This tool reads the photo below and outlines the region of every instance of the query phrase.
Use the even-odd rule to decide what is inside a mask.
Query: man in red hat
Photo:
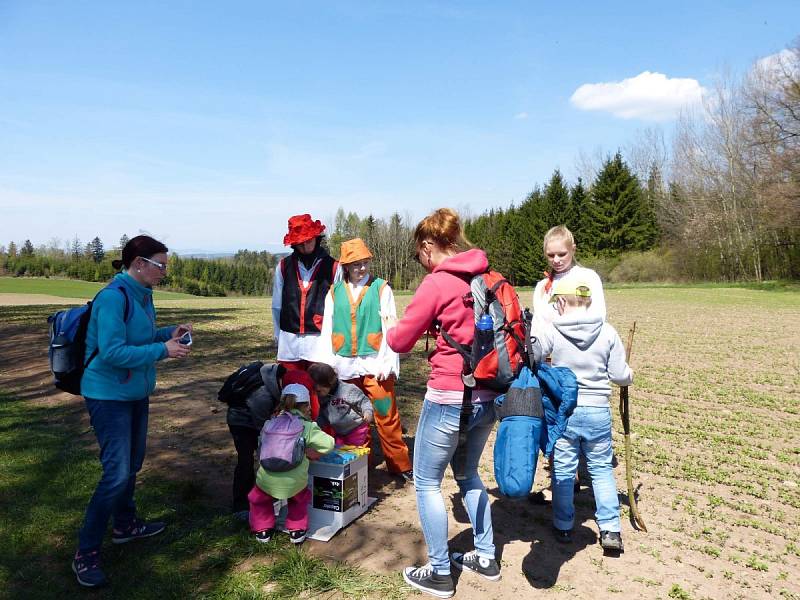
[[[325,226],[318,220],[313,220],[309,214],[291,216],[288,221],[288,232],[284,238],[284,245],[291,246],[293,253],[279,261],[274,278],[272,302],[273,325],[278,346],[277,361],[290,370],[305,370],[313,360],[319,339],[324,311],[324,302],[331,285],[342,279],[341,268],[321,244]]]

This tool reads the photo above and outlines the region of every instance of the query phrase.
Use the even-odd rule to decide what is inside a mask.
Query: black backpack
[[[260,371],[264,363],[257,361],[241,367],[229,376],[218,393],[218,400],[232,406],[245,406],[249,395],[264,384]]]

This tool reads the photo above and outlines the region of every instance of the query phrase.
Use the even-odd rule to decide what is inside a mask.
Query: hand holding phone
[[[183,345],[187,346],[191,346],[192,344],[192,338],[191,333],[190,331],[186,331],[182,336],[178,338],[178,342]]]

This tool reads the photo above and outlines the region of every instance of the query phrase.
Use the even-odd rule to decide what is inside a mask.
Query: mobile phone
[[[187,331],[179,338],[178,337],[178,342],[183,345],[189,346],[192,345],[192,339],[191,332]]]

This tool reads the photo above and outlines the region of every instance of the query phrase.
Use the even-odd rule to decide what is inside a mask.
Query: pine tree
[[[17,247],[14,241],[12,239],[9,244],[7,252],[8,252],[8,256],[13,258],[17,256]]]
[[[375,246],[377,230],[377,222],[371,213],[364,219],[361,227],[362,231],[361,237],[369,248],[374,248]]]
[[[615,156],[605,162],[592,189],[593,208],[591,212],[593,219],[592,235],[596,242],[596,249],[600,252],[613,254],[625,250],[644,250],[653,246],[652,227],[645,205],[641,188],[638,181],[622,158],[618,151]]]
[[[517,280],[519,285],[533,285],[541,277],[541,273],[545,266],[541,244],[544,234],[551,225],[549,207],[542,191],[536,187],[519,207],[518,217],[524,224],[524,230],[516,233],[520,236],[514,239],[514,252],[518,259]]]
[[[545,187],[543,195],[543,199],[545,207],[545,220],[549,227],[564,224],[569,211],[569,191],[559,170],[556,169],[551,177],[550,181]]]
[[[581,177],[571,189],[570,196],[570,217],[565,223],[572,232],[576,242],[583,251],[591,252],[594,251],[594,242],[593,237],[590,233],[592,224],[592,219],[590,198],[584,186]]]
[[[645,235],[649,247],[655,244],[661,236],[661,230],[657,220],[657,208],[663,201],[665,194],[661,172],[655,162],[650,169],[646,188],[643,195],[643,201],[642,218],[645,225]]]
[[[82,254],[81,249],[81,244],[80,240],[77,235],[76,235],[71,242],[70,247],[70,254],[74,260],[80,259]]]
[[[93,259],[95,263],[99,263],[104,259],[105,253],[102,242],[101,242],[100,238],[96,236],[90,243],[88,247],[91,258]]]
[[[34,248],[31,241],[28,239],[26,239],[20,251],[20,256],[27,256],[29,257],[34,255]]]
[[[124,249],[127,244],[130,240],[126,234],[123,234],[120,239],[119,242],[119,248],[120,250]]]

